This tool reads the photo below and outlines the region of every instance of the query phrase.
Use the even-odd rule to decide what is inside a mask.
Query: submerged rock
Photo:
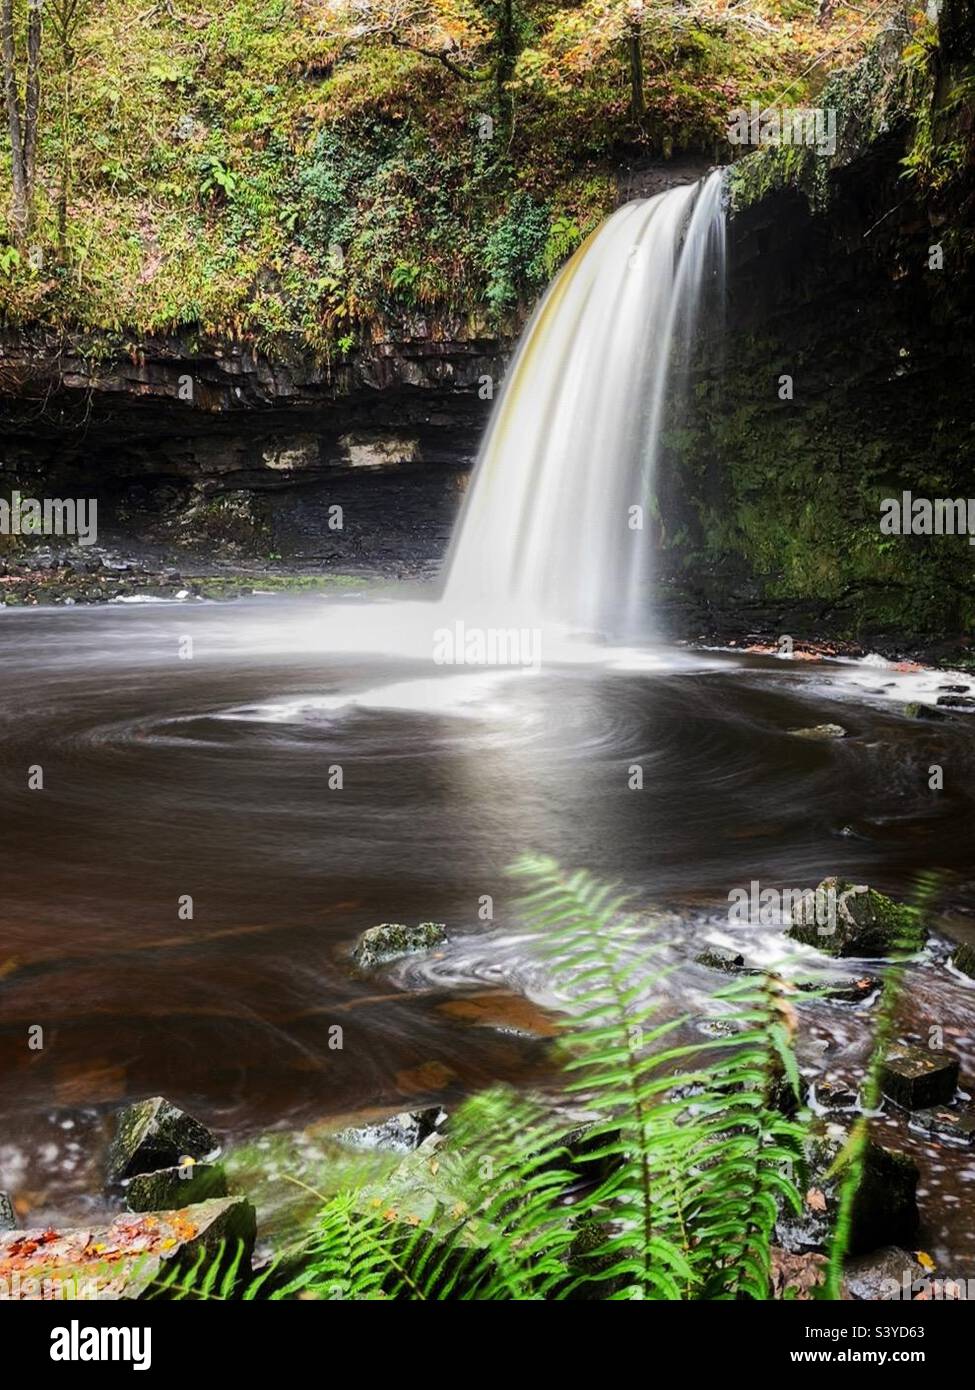
[[[919,1111],[952,1101],[958,1083],[959,1059],[952,1054],[912,1045],[902,1045],[892,1050],[885,1059],[880,1071],[880,1083],[883,1094],[904,1110]]]
[[[375,926],[362,933],[353,949],[353,960],[360,969],[367,969],[403,956],[424,951],[446,943],[445,924],[426,922],[414,926],[386,923]]]
[[[910,702],[904,706],[903,714],[908,718],[938,721],[948,717],[943,710],[935,706],[925,704],[921,702]]]
[[[926,929],[916,909],[898,903],[865,885],[857,885],[832,876],[822,881],[815,890],[805,894],[793,909],[788,933],[792,938],[836,956],[884,957],[898,951],[920,950],[926,935]]]
[[[214,1198],[222,1198],[228,1195],[226,1175],[222,1166],[205,1163],[188,1162],[175,1167],[139,1174],[132,1178],[126,1190],[126,1204],[132,1212],[152,1212],[184,1207]]]
[[[256,1209],[242,1197],[210,1200],[184,1209],[149,1214],[125,1213],[104,1227],[62,1231],[54,1229],[15,1231],[0,1236],[0,1275],[11,1298],[91,1297],[110,1300],[139,1298],[147,1293],[155,1281],[174,1260],[191,1268],[201,1256],[216,1259],[225,1248],[231,1258],[243,1247],[241,1270],[247,1269],[256,1234]]]
[[[825,741],[847,737],[847,730],[842,726],[832,723],[824,723],[818,725],[802,728],[794,728],[787,731],[791,736],[817,741]]]
[[[905,1289],[909,1290],[914,1282],[924,1277],[924,1268],[913,1254],[894,1245],[890,1245],[848,1261],[844,1275],[844,1291],[850,1299],[858,1301],[878,1301],[905,1298]]]
[[[178,1166],[186,1158],[197,1160],[206,1157],[218,1148],[217,1140],[204,1125],[161,1097],[153,1097],[126,1107],[118,1114],[116,1133],[110,1152],[108,1170],[109,1181],[114,1182],[140,1174]]]

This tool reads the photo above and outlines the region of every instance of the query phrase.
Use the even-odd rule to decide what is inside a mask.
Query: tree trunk
[[[513,126],[514,110],[513,96],[505,88],[514,71],[518,55],[518,39],[514,11],[514,0],[501,0],[497,32],[497,56],[495,66],[495,96],[505,142],[510,140]]]
[[[43,0],[28,0],[26,63],[23,104],[18,86],[14,15],[14,0],[0,0],[0,47],[2,51],[4,96],[11,149],[12,189],[10,211],[11,236],[15,245],[21,249],[29,233],[32,216],[40,106],[40,64]]]
[[[28,220],[31,212],[36,171],[36,161],[40,107],[40,62],[43,0],[28,0],[27,70],[25,87],[24,148],[24,169],[27,200]]]
[[[627,43],[629,58],[631,93],[630,112],[633,123],[642,130],[646,113],[646,106],[644,86],[644,73],[641,43],[642,27],[640,19],[632,15],[628,20]]]
[[[10,211],[11,238],[15,245],[21,246],[26,236],[28,221],[28,197],[20,103],[16,73],[16,57],[14,35],[13,0],[2,0],[0,11],[0,43],[2,50],[4,97],[11,150],[12,189]]]

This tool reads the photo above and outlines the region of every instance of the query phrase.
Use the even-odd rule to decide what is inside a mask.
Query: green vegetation
[[[14,209],[12,144],[5,140],[0,158],[0,198],[9,218],[0,251],[0,308],[8,325],[38,323],[79,334],[127,336],[189,328],[242,339],[265,351],[283,335],[295,335],[325,355],[349,351],[384,325],[417,315],[487,318],[495,328],[536,294],[558,265],[613,205],[618,161],[685,150],[712,152],[723,136],[730,108],[751,100],[803,99],[825,70],[853,56],[873,28],[856,9],[836,6],[828,30],[818,26],[814,0],[754,0],[741,6],[710,0],[683,7],[641,0],[588,0],[563,6],[550,0],[385,0],[250,0],[147,3],[137,0],[49,0],[37,65],[36,169],[27,212]],[[26,0],[9,0],[19,115],[30,105]]]
[[[194,1270],[168,1269],[157,1283],[156,1296],[359,1299],[765,1299],[772,1296],[772,1246],[780,1211],[801,1212],[808,1144],[815,1122],[800,1107],[800,1080],[791,1042],[797,1025],[791,990],[774,974],[743,975],[714,996],[721,1028],[708,1043],[682,1041],[685,1018],[661,1019],[657,997],[669,971],[626,899],[583,872],[565,875],[552,860],[526,857],[514,871],[530,885],[526,914],[552,967],[554,988],[572,1002],[560,1043],[569,1094],[592,1118],[574,1134],[542,1105],[499,1091],[476,1097],[453,1120],[449,1141],[427,1157],[419,1151],[385,1175],[329,1196],[324,1194],[311,1234],[252,1279],[238,1249],[213,1262],[202,1254]],[[844,1258],[866,1142],[865,1124],[833,1166],[843,1185],[840,1222],[829,1265],[834,1284]],[[885,1047],[897,975],[885,995]]]

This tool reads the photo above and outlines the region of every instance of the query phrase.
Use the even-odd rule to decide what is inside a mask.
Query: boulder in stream
[[[903,711],[904,715],[909,718],[934,721],[946,719],[948,717],[943,710],[935,706],[916,701],[906,704]]]
[[[871,998],[881,988],[881,982],[875,977],[865,975],[854,978],[824,978],[817,980],[799,982],[797,987],[800,991],[831,1002],[861,1004]]]
[[[197,1160],[205,1158],[218,1148],[217,1140],[204,1125],[163,1098],[157,1096],[125,1107],[117,1117],[116,1133],[109,1155],[108,1174],[110,1182],[117,1182],[136,1175],[178,1166],[187,1158]]]
[[[895,1047],[887,1055],[881,1068],[880,1081],[883,1094],[904,1110],[919,1111],[932,1107],[946,1104],[953,1099],[958,1082],[959,1072],[959,1059],[952,1054],[907,1044]]]
[[[920,1170],[908,1155],[868,1139],[863,1161],[863,1173],[852,1208],[849,1250],[854,1256],[891,1244],[911,1246],[919,1223],[916,1193]],[[776,1227],[776,1238],[785,1250],[796,1253],[825,1250],[838,1213],[843,1178],[847,1170],[845,1162],[838,1162],[844,1153],[847,1135],[839,1126],[829,1125],[824,1132],[806,1143],[806,1189],[803,1213],[783,1212]]]
[[[964,1145],[972,1145],[975,1141],[975,1108],[969,1106],[957,1109],[946,1106],[936,1106],[913,1113],[910,1119],[910,1127],[926,1134],[932,1138]]]
[[[742,973],[746,970],[744,956],[719,947],[709,947],[695,957],[695,961],[710,968],[731,974]]]
[[[793,908],[788,934],[794,939],[835,956],[884,957],[898,951],[920,950],[926,935],[926,929],[916,909],[896,902],[866,885],[857,885],[837,877],[831,877],[822,881],[815,890],[804,894]]]
[[[426,922],[411,926],[394,923],[384,923],[368,929],[360,935],[353,952],[353,960],[358,968],[365,970],[404,956],[421,952],[446,943],[445,924]]]
[[[854,1086],[844,1081],[830,1078],[821,1078],[813,1083],[810,1094],[810,1100],[822,1111],[850,1112],[858,1109],[858,1093]]]
[[[415,1151],[430,1135],[440,1131],[447,1119],[446,1113],[439,1105],[417,1111],[400,1113],[377,1123],[347,1128],[334,1135],[336,1141],[352,1148],[407,1153]]]

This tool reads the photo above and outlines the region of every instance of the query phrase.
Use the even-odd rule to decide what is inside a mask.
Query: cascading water
[[[666,415],[680,397],[688,353],[705,307],[723,291],[725,244],[721,172],[714,172],[703,181],[623,206],[583,245],[550,286],[525,333],[495,409],[450,552],[444,603],[452,612],[489,611],[502,621],[563,624],[573,629],[653,632],[647,599],[655,479]]]

